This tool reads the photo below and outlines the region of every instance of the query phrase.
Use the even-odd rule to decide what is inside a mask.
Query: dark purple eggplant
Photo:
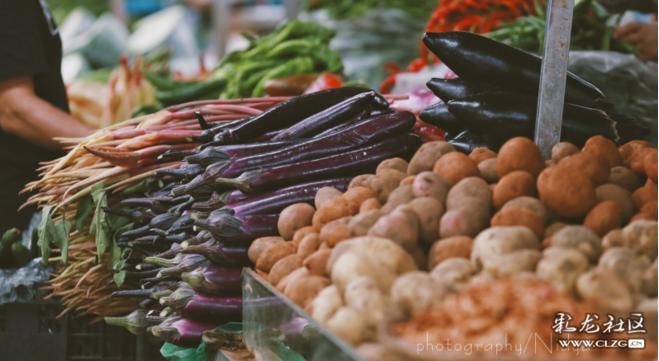
[[[486,85],[481,82],[468,82],[461,78],[447,79],[433,78],[426,83],[427,88],[430,90],[445,103],[452,100],[459,100],[482,93],[483,92],[493,90],[493,87]]]
[[[448,104],[439,102],[423,110],[419,116],[421,120],[429,124],[434,125],[443,129],[449,134],[457,134],[464,130],[464,125],[448,110]]]
[[[178,180],[181,179],[190,179],[202,173],[204,169],[201,165],[197,164],[190,164],[186,163],[176,168],[166,168],[157,170],[156,174],[161,177],[168,176]]]
[[[441,33],[426,33],[423,39],[424,44],[431,51],[443,62],[461,78],[474,83],[488,83],[499,88],[507,89],[524,93],[537,94],[539,88],[540,74],[542,58],[537,56],[477,34],[466,32],[443,32]],[[568,72],[566,87],[566,101],[577,104],[594,106],[605,96],[597,87],[572,73]]]
[[[261,167],[292,163],[307,159],[311,159],[334,154],[338,154],[367,144],[372,143],[401,134],[406,133],[411,130],[415,122],[415,116],[409,112],[396,112],[367,119],[351,126],[320,138],[315,138],[274,151],[252,156],[233,160],[222,172],[222,177],[236,177],[245,171]]]
[[[379,162],[385,159],[393,157],[410,157],[419,146],[421,142],[417,135],[405,134],[382,141],[372,145],[361,147],[345,153],[311,160],[307,160],[296,163],[271,167],[267,167],[247,172],[236,178],[216,178],[216,185],[234,187],[247,193],[270,189],[295,182],[301,182],[331,176],[351,175],[373,171]]]
[[[533,137],[535,125],[537,101],[535,97],[518,93],[498,92],[492,93],[483,93],[465,100],[449,102],[449,110],[465,123],[465,127],[476,135],[483,136],[487,142],[501,144],[511,137],[518,136]],[[618,139],[613,120],[604,111],[566,103],[564,111],[560,138],[580,146],[590,137],[598,134],[613,139]]]
[[[122,208],[114,208],[106,207],[102,209],[107,213],[116,215],[130,219],[132,222],[140,225],[150,221],[156,214],[149,209]]]
[[[227,161],[219,161],[208,166],[203,173],[197,176],[187,183],[174,187],[171,192],[173,196],[179,196],[184,194],[188,194],[193,191],[200,188],[213,183],[214,178],[222,175],[224,170],[229,164]]]
[[[242,270],[238,267],[234,268],[214,266],[209,266],[198,268],[192,271],[181,274],[181,279],[185,282],[189,284],[191,288],[198,292],[210,295],[219,295],[223,296],[234,295],[240,295],[242,282],[241,274]]]
[[[236,267],[249,265],[250,262],[247,256],[247,248],[243,246],[227,246],[213,240],[197,245],[191,245],[181,250],[181,253],[188,254],[199,254],[204,256],[215,265],[222,266],[232,266]]]
[[[241,321],[242,317],[242,296],[222,297],[206,296],[197,294],[191,298],[181,311],[181,315],[186,318],[210,323],[219,324],[235,321]]]
[[[178,317],[174,317],[166,320],[157,326],[153,326],[148,330],[155,336],[165,341],[184,347],[197,347],[201,341],[202,333],[215,327],[216,325],[204,323]]]
[[[304,183],[275,191],[252,196],[242,201],[227,205],[217,210],[220,211],[225,211],[231,214],[237,214],[242,215],[276,213],[281,211],[288,206],[295,203],[313,203],[316,194],[318,190],[324,187],[332,187],[344,191],[352,178],[342,178]]]
[[[278,214],[232,215],[222,212],[217,212],[207,219],[200,219],[196,221],[196,225],[200,228],[209,231],[216,241],[228,244],[243,244],[257,238],[270,235],[277,234],[277,223],[279,216]]]
[[[236,157],[242,157],[278,149],[295,143],[295,141],[270,141],[266,142],[225,145],[210,147],[204,149],[185,158],[185,161],[203,166],[204,167],[217,162],[227,160]]]
[[[299,122],[304,119],[355,95],[371,91],[370,89],[355,87],[345,87],[341,88],[328,89],[292,98],[283,102],[248,120],[236,126],[225,129],[214,137],[215,141],[221,144],[229,144],[242,143],[259,137],[266,133],[274,130],[283,129]]]
[[[474,150],[475,148],[482,147],[492,149],[498,149],[500,146],[500,144],[490,144],[486,142],[483,138],[476,135],[467,130],[465,130],[453,136],[450,136],[446,138],[449,144],[450,144],[455,148],[460,151],[467,154]]]
[[[286,129],[281,130],[272,140],[276,141],[297,139],[311,136],[327,129],[343,123],[353,118],[362,116],[374,109],[389,109],[389,103],[378,94],[373,91],[358,94],[341,102],[312,115],[301,121],[292,125]]]

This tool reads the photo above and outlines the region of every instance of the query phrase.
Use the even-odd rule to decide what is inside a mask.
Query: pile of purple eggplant
[[[258,115],[209,128],[202,116],[198,116],[200,125],[207,129],[198,138],[205,144],[187,156],[178,168],[159,170],[156,187],[142,197],[124,199],[106,210],[130,219],[132,225],[116,236],[122,252],[131,254],[126,263],[127,281],[136,289],[117,291],[112,296],[139,298],[141,307],[126,317],[107,318],[107,323],[123,326],[135,333],[149,332],[166,341],[185,346],[198,344],[205,332],[227,322],[240,321],[242,316],[241,269],[250,265],[246,252],[253,239],[277,234],[278,213],[291,204],[305,202],[312,204],[317,190],[327,185],[345,191],[352,176],[372,172],[382,160],[394,157],[410,158],[421,144],[420,139],[411,133],[416,119],[412,112],[392,112],[386,99],[370,89],[347,87],[321,91],[289,99]],[[169,153],[162,156],[177,157],[181,155]]]
[[[450,143],[467,152],[476,147],[483,146],[496,150],[507,140],[515,136],[533,137],[535,125],[538,92],[542,58],[482,36],[466,32],[445,32],[441,33],[426,33],[423,40],[426,47],[460,77],[453,79],[431,79],[426,86],[442,101],[424,110],[419,117],[424,121],[444,129]],[[581,146],[589,137],[597,134],[623,141],[641,135],[645,130],[615,114],[600,90],[590,83],[568,72],[561,135],[562,139]]]

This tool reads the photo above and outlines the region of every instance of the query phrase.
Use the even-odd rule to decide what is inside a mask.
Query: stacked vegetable
[[[27,203],[42,206],[43,218],[38,230],[41,254],[45,262],[58,262],[58,271],[47,288],[51,290],[51,297],[59,297],[65,307],[64,312],[85,312],[98,317],[122,314],[138,305],[132,300],[111,298],[110,294],[119,288],[133,287],[137,279],[144,277],[143,273],[133,272],[132,265],[143,256],[140,249],[122,250],[116,236],[119,231],[150,220],[154,214],[105,212],[123,199],[157,189],[164,185],[155,177],[156,170],[177,174],[186,171],[180,168],[182,158],[209,138],[210,134],[233,121],[259,113],[283,99],[279,98],[260,98],[254,99],[211,101],[185,104],[145,116],[125,121],[101,130],[84,139],[66,139],[72,148],[67,155],[42,166],[40,179],[27,185],[26,191],[35,191]],[[175,206],[183,200],[176,199],[157,202],[160,207]],[[196,118],[196,114],[204,118],[204,130]],[[55,255],[51,257],[51,247]]]
[[[442,101],[425,110],[420,116],[423,121],[444,128],[451,143],[466,151],[478,146],[486,146],[496,150],[508,139],[515,136],[533,137],[535,127],[537,96],[528,94],[536,94],[539,87],[541,58],[476,34],[461,32],[441,33],[427,33],[424,38],[425,45],[460,77],[456,79],[431,79],[427,85]],[[603,95],[596,87],[573,74],[568,73],[561,133],[561,138],[581,146],[590,136],[599,134],[611,139],[626,141],[647,136],[647,130],[608,110],[612,108]],[[619,122],[613,122],[612,116]]]
[[[466,155],[442,140],[423,144],[409,162],[398,157],[381,161],[374,174],[366,174],[353,178],[345,192],[328,186],[316,192],[315,205],[294,204],[280,212],[280,236],[255,239],[247,253],[263,277],[346,342],[356,346],[365,359],[392,360],[442,359],[463,354],[418,347],[423,344],[486,344],[504,339],[514,347],[502,350],[506,357],[532,357],[543,350],[524,348],[530,334],[541,338],[544,345],[552,345],[552,324],[557,312],[569,313],[578,323],[586,313],[597,313],[603,323],[606,313],[625,316],[642,311],[648,326],[648,344],[645,350],[609,349],[590,350],[593,356],[656,358],[656,329],[650,326],[657,318],[657,148],[644,141],[632,141],[619,147],[612,141],[600,135],[589,138],[582,149],[568,142],[555,145],[551,159],[544,162],[536,145],[526,137],[515,137],[504,143],[499,152],[480,147]],[[488,348],[474,349],[474,355],[489,357]],[[560,356],[575,355],[583,350],[569,349]],[[608,339],[613,335],[604,333],[595,336]]]
[[[339,73],[343,70],[340,57],[330,49],[328,44],[333,35],[332,31],[314,23],[298,21],[290,21],[283,24],[269,34],[259,38],[248,38],[251,44],[244,50],[233,52],[226,56],[206,80],[190,82],[177,81],[161,77],[147,72],[146,77],[157,87],[156,97],[164,106],[194,100],[204,99],[254,97],[265,95],[265,85],[268,80],[283,78],[291,75],[318,74],[324,72]]]
[[[390,157],[408,157],[418,148],[421,140],[411,132],[415,116],[407,112],[392,112],[386,99],[369,89],[349,87],[326,90],[288,99],[260,114],[211,127],[191,138],[206,143],[194,151],[172,151],[165,156],[175,158],[187,154],[175,168],[160,169],[154,173],[159,182],[143,197],[123,197],[105,208],[106,215],[119,215],[131,223],[117,232],[115,244],[119,254],[131,254],[121,265],[139,288],[117,291],[111,299],[125,299],[140,303],[141,307],[125,318],[106,318],[108,323],[127,326],[132,332],[145,332],[148,326],[153,334],[169,342],[187,346],[199,343],[203,333],[221,324],[241,319],[241,268],[250,264],[246,251],[253,239],[278,234],[278,213],[291,204],[302,202],[311,203],[317,190],[328,186],[345,190],[351,176],[374,168],[381,161]],[[206,117],[198,113],[200,124],[205,127]]]

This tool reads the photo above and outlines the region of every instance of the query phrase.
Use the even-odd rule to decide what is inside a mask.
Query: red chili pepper
[[[421,137],[422,141],[425,142],[440,140],[445,140],[445,132],[441,129],[437,127],[428,124],[418,120],[414,127],[414,133]]]

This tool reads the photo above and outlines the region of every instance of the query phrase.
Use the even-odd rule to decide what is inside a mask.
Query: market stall
[[[617,18],[595,1],[548,1],[447,1],[427,3],[422,11],[397,0],[386,4],[394,12],[376,15],[400,19],[427,16],[424,32],[408,41],[415,48],[420,37],[420,54],[405,54],[388,66],[389,75],[352,66],[355,54],[345,34],[355,34],[353,25],[371,27],[368,7],[352,7],[350,2],[311,2],[303,20],[286,20],[267,33],[247,37],[242,49],[229,52],[210,69],[202,58],[193,76],[176,70],[166,50],[120,58],[115,69],[91,72],[68,86],[71,111],[97,130],[87,137],[63,139],[67,154],[39,166],[39,178],[24,186],[29,198],[23,207],[38,207],[32,231],[8,230],[0,243],[4,264],[14,269],[0,279],[23,279],[34,297],[59,305],[53,321],[85,316],[87,322],[112,330],[126,329],[137,352],[120,360],[380,360],[515,359],[657,359],[657,178],[656,93],[647,79],[629,88],[638,98],[625,102],[610,97],[606,71],[583,60],[571,73],[569,59],[631,57],[603,52],[570,54],[570,48],[633,51],[629,44],[611,35]],[[634,73],[657,77],[656,66],[625,58]],[[141,24],[152,24],[177,14],[171,10]],[[382,36],[366,36],[362,41],[382,44]],[[379,92],[367,86],[379,76]],[[599,38],[590,31],[610,31]]]

